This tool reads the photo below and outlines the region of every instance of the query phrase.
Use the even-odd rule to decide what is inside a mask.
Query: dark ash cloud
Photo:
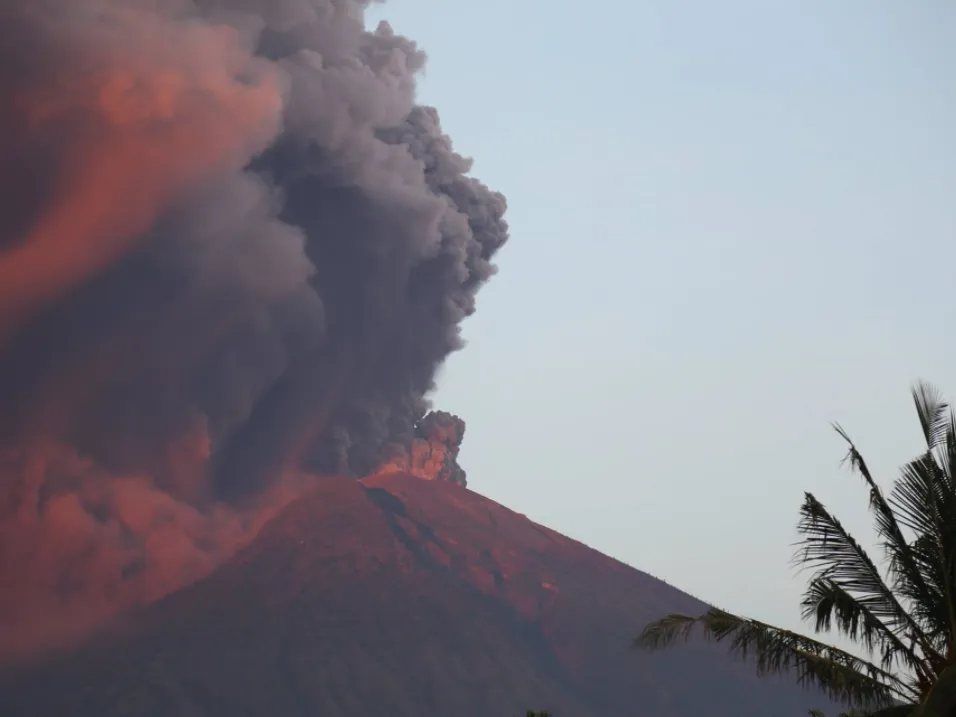
[[[421,49],[385,25],[367,30],[359,0],[11,0],[0,7],[0,177],[12,190],[0,199],[0,571],[0,583],[18,586],[0,598],[0,633],[17,635],[8,651],[19,653],[87,629],[117,609],[154,598],[207,571],[251,534],[264,518],[300,490],[302,472],[365,474],[421,436],[436,368],[461,345],[460,323],[475,310],[475,293],[494,273],[492,258],[508,238],[504,198],[470,176],[470,161],[456,154],[433,109],[415,104],[415,77],[426,61]]]

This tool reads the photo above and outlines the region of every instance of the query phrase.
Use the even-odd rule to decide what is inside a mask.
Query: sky
[[[440,376],[435,406],[460,414],[468,423],[461,459],[473,490],[722,608],[790,627],[798,627],[803,576],[790,565],[802,492],[812,491],[868,546],[871,538],[862,481],[841,464],[846,448],[829,424],[838,420],[852,436],[885,487],[922,445],[909,391],[914,380],[927,379],[956,400],[956,196],[956,5],[948,0],[802,0],[697,0],[580,2],[529,0],[392,0],[369,13],[419,42],[430,57],[418,98],[437,107],[458,152],[476,158],[473,174],[508,197],[511,240],[498,256],[499,273],[478,297],[478,312],[465,323],[466,349],[450,358]]]

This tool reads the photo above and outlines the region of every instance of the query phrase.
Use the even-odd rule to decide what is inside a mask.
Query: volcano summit
[[[453,416],[427,413],[437,367],[462,344],[459,324],[474,311],[477,291],[496,272],[491,260],[508,239],[504,198],[470,176],[471,162],[454,151],[435,110],[415,102],[416,78],[426,59],[421,49],[385,24],[365,28],[366,0],[4,0],[0,5],[0,309],[0,628],[0,662],[78,638],[123,609],[149,602],[207,573],[250,539],[261,525],[304,489],[301,473],[365,476],[385,464],[465,482],[454,458],[462,428]]]
[[[723,647],[696,642],[670,653],[652,654],[630,651],[630,640],[646,622],[672,611],[699,612],[703,604],[680,591],[537,524],[452,482],[428,482],[402,473],[362,480],[328,479],[265,526],[254,542],[206,578],[155,603],[73,653],[54,659],[0,689],[0,713],[7,717],[33,717],[37,715],[195,717],[326,717],[454,715],[465,717],[514,717],[530,707],[551,709],[557,717],[623,717],[637,714],[658,717],[803,717],[823,700],[788,683],[754,678],[751,666],[728,660]]]

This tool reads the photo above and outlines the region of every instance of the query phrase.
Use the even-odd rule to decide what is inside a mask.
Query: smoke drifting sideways
[[[471,162],[455,153],[434,109],[415,104],[416,76],[426,62],[422,50],[384,25],[365,28],[366,0],[6,0],[0,10],[0,417],[0,661],[20,660],[79,638],[125,608],[146,603],[205,574],[252,537],[260,525],[308,486],[309,473],[364,475],[403,454],[422,464],[422,441],[444,447],[437,474],[465,482],[454,460],[464,425],[443,413],[425,417],[437,367],[462,344],[459,324],[475,310],[476,292],[496,271],[491,259],[508,238],[505,199],[470,176]]]

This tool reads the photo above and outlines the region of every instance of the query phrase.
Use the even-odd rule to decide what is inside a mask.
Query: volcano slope
[[[265,526],[252,544],[210,576],[154,604],[80,648],[6,681],[0,692],[0,714],[9,717],[166,717],[327,717],[456,715],[460,717],[512,717],[530,708],[551,710],[556,717],[616,717],[626,715],[665,717],[798,716],[826,701],[787,682],[753,678],[751,667],[729,660],[721,647],[699,643],[653,655],[630,650],[630,639],[644,623],[671,611],[699,612],[704,604],[666,584],[562,536],[460,486],[397,474],[364,480],[328,479]]]

